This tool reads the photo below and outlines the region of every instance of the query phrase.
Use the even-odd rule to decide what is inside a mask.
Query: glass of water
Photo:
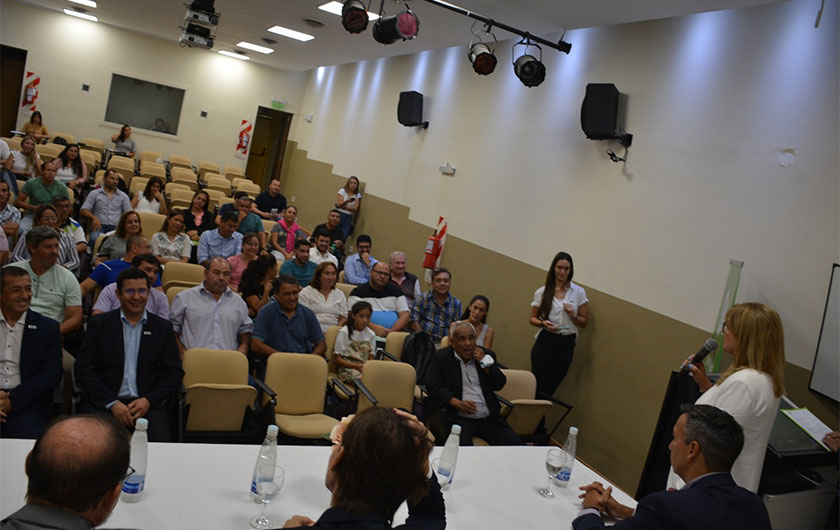
[[[279,495],[284,483],[285,474],[283,468],[279,466],[265,466],[260,468],[257,486],[257,492],[262,504],[262,509],[259,516],[252,517],[249,521],[251,527],[260,530],[266,529],[273,526],[273,522],[265,513],[268,505],[275,497]]]
[[[552,448],[546,453],[545,464],[546,470],[548,474],[548,481],[545,488],[540,488],[538,491],[541,496],[548,498],[553,498],[556,496],[551,489],[551,481],[558,476],[562,468],[566,461],[566,453],[558,448]]]

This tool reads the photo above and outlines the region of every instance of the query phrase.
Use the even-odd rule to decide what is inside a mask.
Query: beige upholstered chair
[[[171,181],[174,182],[180,183],[187,186],[194,191],[198,189],[198,183],[195,174],[190,170],[183,168],[171,168]]]
[[[349,299],[351,293],[356,287],[356,285],[338,282],[336,284],[336,288],[342,291],[345,295],[345,297]]]
[[[142,235],[151,240],[153,235],[161,230],[163,224],[166,219],[166,215],[148,212],[137,212],[141,221],[142,231]]]
[[[165,186],[164,191],[165,195],[171,200],[176,197],[172,195],[176,191],[184,192],[178,195],[178,199],[185,199],[190,202],[194,194],[194,192],[188,185],[176,182],[168,182]]]
[[[125,156],[114,155],[109,160],[107,166],[108,169],[112,169],[120,174],[128,186],[129,186],[134,175],[134,160]]]
[[[51,136],[50,142],[55,144],[55,140],[58,136],[62,138],[68,143],[66,144],[76,143],[75,136],[67,133],[57,132]]]
[[[397,358],[401,358],[404,342],[409,333],[393,331],[388,334],[386,338],[385,351]]]
[[[170,168],[174,168],[178,167],[190,170],[191,172],[193,169],[191,164],[191,160],[187,157],[175,154],[171,155],[169,160]]]
[[[165,291],[170,307],[171,307],[174,300],[177,294],[192,287],[173,285],[166,289]]]
[[[245,177],[244,169],[234,166],[226,165],[224,171],[223,175],[229,180],[235,177]]]
[[[101,159],[104,154],[104,142],[98,139],[84,137],[81,139],[81,143],[84,144],[81,148],[83,150],[88,150],[99,153],[99,160],[101,163]]]
[[[257,397],[257,390],[248,384],[248,362],[246,357],[239,351],[217,350],[195,348],[186,351],[183,360],[184,377],[183,384],[185,390],[184,401],[189,408],[186,420],[185,432],[196,431],[240,431],[248,408],[252,407]]]
[[[214,212],[220,200],[224,199],[226,196],[224,192],[214,189],[210,188],[206,188],[204,191],[208,194],[210,200],[209,201],[208,209],[210,212]]]
[[[166,265],[162,274],[161,282],[165,291],[170,287],[179,286],[191,287],[203,283],[205,268],[199,265],[174,261],[170,261]]]
[[[380,406],[388,408],[401,408],[409,411],[413,410],[415,395],[416,374],[414,368],[408,363],[386,361],[370,360],[365,363],[361,380],[356,382],[359,389],[359,397],[357,409],[357,413],[373,406]],[[370,401],[372,396],[375,401]]]
[[[140,153],[139,159],[142,165],[143,162],[154,162],[156,163],[158,159],[162,159],[163,157],[162,153],[150,151],[144,151]]]
[[[199,177],[203,177],[205,173],[210,172],[215,173],[219,173],[219,167],[217,163],[203,160],[201,160],[197,167],[197,173]]]
[[[339,421],[323,414],[327,379],[327,364],[322,357],[308,354],[277,352],[268,357],[265,383],[276,393],[275,422],[281,432],[290,437],[306,439],[318,439],[327,435]]]
[[[130,191],[135,194],[137,193],[141,193],[144,191],[147,184],[150,179],[146,177],[134,177],[131,182]]]

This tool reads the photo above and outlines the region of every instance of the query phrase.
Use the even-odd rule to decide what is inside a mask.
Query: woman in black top
[[[208,230],[212,230],[216,228],[214,217],[212,213],[208,211],[209,199],[209,194],[205,191],[199,190],[193,196],[190,208],[185,211],[184,216],[184,230],[190,238],[193,246],[191,256],[190,263],[197,263],[197,247],[201,234]]]
[[[239,286],[241,295],[248,307],[249,314],[252,318],[256,317],[260,309],[270,301],[273,290],[272,283],[277,274],[277,262],[275,257],[270,254],[263,254],[256,259],[249,262],[245,270],[242,275]]]

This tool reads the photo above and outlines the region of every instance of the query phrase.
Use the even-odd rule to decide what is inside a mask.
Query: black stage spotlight
[[[342,26],[349,32],[355,34],[360,33],[366,29],[368,24],[369,18],[367,10],[364,4],[359,0],[347,0],[343,3],[342,12]]]
[[[487,75],[493,72],[497,63],[497,59],[492,49],[486,44],[481,41],[470,46],[468,53],[468,57],[472,65],[475,72],[480,75]]]
[[[390,44],[399,39],[406,40],[412,39],[417,36],[419,29],[419,20],[415,14],[409,10],[404,10],[396,15],[389,17],[382,17],[374,23],[373,32],[373,36],[376,41],[386,45]]]
[[[539,59],[526,53],[516,59],[514,63],[514,71],[516,75],[526,87],[534,87],[539,85],[544,81],[546,72],[545,66],[541,61],[541,48],[537,45],[532,44],[528,41],[520,41],[514,45],[514,50],[517,45],[524,45],[527,53],[528,46],[532,46],[539,50]]]

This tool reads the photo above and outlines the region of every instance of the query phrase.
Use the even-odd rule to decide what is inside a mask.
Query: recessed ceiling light
[[[249,60],[250,58],[249,56],[225,50],[219,50],[218,53],[224,55],[228,57],[234,58],[242,60]]]
[[[290,38],[304,42],[314,39],[315,37],[307,34],[276,25],[268,29],[268,31],[277,34]]]
[[[68,15],[80,18],[94,22],[98,22],[98,17],[77,11],[68,9],[64,9],[63,12]]]
[[[336,1],[332,1],[330,2],[319,6],[319,9],[330,13],[338,16],[342,16],[342,11],[343,3]],[[379,15],[373,12],[368,11],[369,20],[373,21],[379,19]]]
[[[247,49],[264,54],[269,54],[276,51],[270,48],[254,44],[248,42],[242,41],[237,44],[237,46],[243,48]]]
[[[91,0],[69,0],[69,1],[89,7],[93,8],[97,8],[97,5],[95,1]]]

